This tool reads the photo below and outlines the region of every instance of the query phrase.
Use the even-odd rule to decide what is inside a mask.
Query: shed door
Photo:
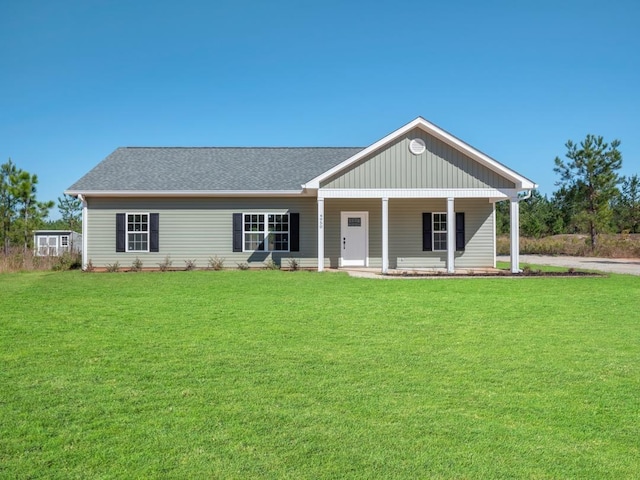
[[[368,254],[368,212],[341,212],[340,266],[367,266]]]
[[[38,254],[43,256],[52,255],[54,256],[57,255],[57,250],[58,238],[55,236],[38,236]]]

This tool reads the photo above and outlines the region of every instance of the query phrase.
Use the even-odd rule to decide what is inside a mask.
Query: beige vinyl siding
[[[321,188],[340,188],[344,189],[363,188],[392,188],[396,189],[425,188],[515,188],[514,183],[446,144],[440,140],[427,134],[419,129],[415,129],[374,154],[365,158],[321,184]],[[409,152],[409,142],[415,138],[421,138],[426,144],[426,151],[418,156]]]
[[[446,212],[446,199],[389,199],[389,268],[446,268],[447,251],[426,252],[422,250],[422,213],[427,212]],[[455,199],[454,204],[455,212],[465,212],[465,252],[455,252],[455,267],[462,268],[493,267],[495,246],[493,230],[493,205],[486,199]]]
[[[136,256],[142,260],[144,268],[156,268],[169,254],[175,268],[184,268],[186,260],[195,260],[197,268],[207,267],[209,258],[216,255],[225,259],[225,267],[236,268],[238,263],[247,262],[253,267],[260,267],[268,258],[273,258],[287,266],[287,258],[296,258],[304,267],[315,267],[317,263],[316,219],[317,215],[316,198],[244,198],[196,198],[190,199],[170,198],[126,199],[88,198],[88,247],[87,258],[97,268],[118,262],[121,267],[130,267]],[[300,213],[300,252],[232,252],[232,213],[248,213],[252,212],[277,213],[296,212]],[[116,239],[115,222],[116,213],[159,213],[159,253],[135,252],[116,253],[115,248]]]

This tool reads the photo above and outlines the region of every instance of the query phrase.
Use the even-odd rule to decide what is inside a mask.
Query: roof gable
[[[335,189],[494,189],[502,190],[516,188],[515,183],[485,166],[435,137],[416,127],[369,154],[352,163],[320,183],[320,188]],[[411,145],[414,140],[422,141],[424,150],[420,152],[411,152]]]
[[[321,188],[327,181],[350,168],[355,164],[373,155],[393,142],[397,141],[414,129],[418,129],[451,147],[460,153],[499,175],[515,185],[516,189],[530,189],[538,187],[535,183],[511,169],[426,120],[419,117],[400,128],[368,147],[356,153],[348,159],[314,178],[305,184],[305,188],[316,189]]]

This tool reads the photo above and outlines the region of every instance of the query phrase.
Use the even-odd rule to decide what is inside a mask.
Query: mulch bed
[[[502,277],[516,277],[516,278],[531,277],[606,277],[607,275],[603,273],[582,271],[578,270],[558,271],[524,270],[522,273],[514,274],[509,271],[489,272],[484,272],[460,274],[452,274],[444,272],[403,272],[391,274],[387,274],[387,276],[406,277],[450,277],[454,278],[475,277],[489,278]]]

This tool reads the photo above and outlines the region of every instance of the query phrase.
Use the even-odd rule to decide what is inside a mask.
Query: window
[[[289,251],[289,214],[262,213],[255,214],[243,214],[243,247],[244,251]]]
[[[447,213],[441,213],[422,212],[422,251],[447,251],[447,246],[448,229],[447,222]],[[465,250],[466,239],[465,230],[465,212],[455,212],[455,231],[451,233],[455,235],[455,247],[456,251],[461,252]]]
[[[127,214],[126,218],[127,218],[126,230],[127,234],[127,251],[144,252],[149,251],[149,214],[135,213],[137,214]]]
[[[62,235],[60,238],[60,245],[62,250],[68,250],[69,244],[69,236],[65,235]]]
[[[447,251],[447,213],[433,213],[433,251]]]
[[[116,213],[115,218],[115,252],[159,252],[159,213]]]
[[[244,250],[265,250],[264,245],[264,214],[244,214]]]

